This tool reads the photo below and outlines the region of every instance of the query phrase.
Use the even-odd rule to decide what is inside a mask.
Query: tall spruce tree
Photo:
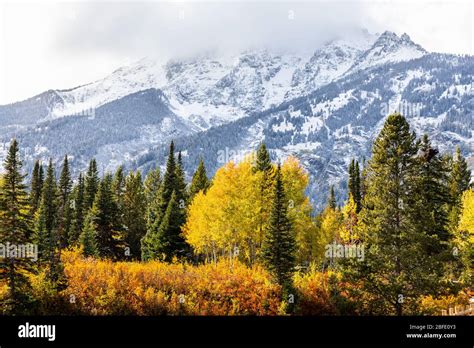
[[[31,231],[31,222],[29,212],[29,200],[24,181],[25,177],[22,173],[22,162],[19,156],[19,149],[17,139],[13,139],[10,145],[4,164],[4,172],[0,180],[0,240],[4,245],[13,246],[19,246],[24,245],[30,242],[29,238]],[[0,257],[0,281],[5,283],[8,287],[8,295],[0,301],[0,313],[7,314],[26,314],[30,303],[29,293],[30,289],[30,284],[27,275],[33,268],[33,263],[30,258],[18,257],[10,257]]]
[[[287,214],[287,202],[282,181],[280,165],[278,166],[275,177],[274,195],[271,213],[269,223],[266,231],[262,248],[262,256],[264,264],[274,277],[278,283],[286,287],[291,286],[291,281],[295,266],[295,260],[296,244],[294,232],[290,221]]]
[[[167,160],[166,169],[162,182],[160,186],[160,191],[154,201],[150,203],[147,225],[147,233],[142,240],[142,256],[148,259],[154,255],[146,250],[162,250],[166,247],[168,260],[168,255],[178,255],[182,256],[191,254],[188,246],[184,252],[180,242],[171,242],[170,246],[153,245],[156,243],[160,243],[164,240],[156,237],[161,234],[160,229],[167,209],[171,201],[171,197],[174,191],[175,196],[176,212],[173,212],[173,217],[172,226],[180,226],[184,224],[186,217],[186,185],[184,179],[184,172],[182,166],[182,159],[179,155],[177,164],[174,155],[174,144],[172,140],[169,150],[169,155]],[[174,252],[168,251],[173,247],[177,248]],[[180,234],[172,227],[173,233]]]
[[[144,186],[144,191],[146,199],[146,219],[147,229],[149,229],[159,217],[160,205],[160,196],[162,180],[160,170],[161,169],[157,168],[149,171],[145,179]]]
[[[31,186],[30,195],[30,212],[32,219],[39,206],[41,199],[42,188],[44,179],[44,174],[43,167],[40,161],[36,160],[34,166],[32,174]]]
[[[418,232],[424,231],[425,235],[428,254],[439,253],[443,250],[448,251],[448,243],[450,235],[447,229],[448,221],[446,208],[449,203],[449,194],[447,184],[448,170],[437,149],[433,148],[427,135],[424,135],[422,139],[417,157],[417,174],[413,180],[414,191],[412,196],[412,200],[409,204],[412,216],[412,220],[417,226],[415,227]]]
[[[352,290],[361,304],[362,310],[371,314],[392,314],[417,313],[420,297],[429,294],[433,294],[433,289],[438,289],[441,280],[440,273],[436,268],[438,264],[437,243],[436,238],[431,238],[431,233],[435,234],[443,231],[419,229],[420,224],[417,220],[421,214],[418,210],[423,208],[418,204],[415,209],[411,206],[416,197],[426,200],[432,193],[423,192],[423,189],[436,184],[430,176],[435,172],[434,163],[426,166],[426,161],[417,157],[418,145],[415,134],[410,132],[409,125],[404,117],[399,114],[393,114],[388,117],[379,135],[373,145],[372,156],[367,169],[365,203],[360,215],[359,225],[364,241],[364,259],[360,260],[348,258],[344,260],[345,279],[360,285]],[[423,218],[436,211],[422,212]],[[424,173],[420,176],[420,165],[425,166]],[[432,251],[429,255],[426,247],[431,247]],[[430,152],[428,144],[425,149]],[[427,209],[435,209],[432,205]]]
[[[257,214],[258,223],[257,230],[257,239],[250,242],[250,253],[249,257],[251,265],[258,258],[257,251],[261,249],[265,233],[265,227],[269,220],[272,207],[268,203],[273,198],[274,190],[274,184],[275,174],[273,165],[271,161],[270,156],[265,144],[261,143],[258,148],[256,154],[255,165],[253,169],[254,173],[258,176],[258,199],[255,203]]]
[[[122,198],[125,190],[125,175],[123,170],[123,166],[119,166],[116,171],[114,175],[113,184],[113,189],[116,199],[119,200]]]
[[[96,193],[97,193],[100,181],[99,177],[99,173],[97,167],[97,163],[95,159],[92,159],[89,164],[89,166],[85,178],[85,191],[84,195],[85,205],[85,209],[87,210],[91,208],[94,202]]]
[[[112,187],[113,185],[113,191],[115,199],[119,207],[120,212],[122,212],[123,206],[123,200],[125,189],[125,184],[126,178],[123,170],[123,166],[119,166],[116,171],[114,175],[113,182]]]
[[[146,200],[141,174],[138,170],[136,174],[132,172],[126,177],[125,184],[125,190],[123,200],[123,213],[124,211],[123,221],[125,232],[125,241],[130,250],[130,257],[133,259],[140,259],[141,253],[141,246],[140,241],[146,233]]]
[[[60,245],[60,239],[58,227],[59,223],[58,215],[59,197],[54,166],[50,158],[46,173],[46,177],[44,182],[41,203],[36,217],[35,226],[35,240],[38,245],[39,253],[39,259],[41,264],[47,267],[48,273],[48,277],[54,282],[59,281],[61,267],[58,249]]]
[[[175,157],[174,152],[174,143],[172,140],[169,147],[169,153],[166,165],[166,169],[160,190],[160,200],[159,204],[160,210],[160,215],[159,220],[164,215],[172,194],[176,187],[176,175],[177,169]]]
[[[100,256],[112,258],[121,258],[124,256],[122,248],[122,234],[121,227],[118,222],[118,209],[117,204],[114,198],[113,187],[113,178],[111,174],[107,173],[99,184],[99,188],[95,197],[93,206],[89,212],[96,226],[98,247]]]
[[[183,210],[183,214],[185,214],[185,210],[188,200],[188,196],[186,188],[185,175],[182,157],[181,151],[179,151],[178,156],[176,168],[175,180],[174,189],[176,195],[176,199],[179,207]]]
[[[142,260],[160,259],[169,262],[175,257],[182,259],[189,256],[189,246],[185,240],[181,231],[182,219],[176,193],[173,191],[170,201],[159,227],[154,229],[155,233],[146,235],[142,242]]]
[[[337,206],[335,195],[334,186],[331,185],[329,194],[328,198],[327,205],[330,209],[334,210],[338,207]]]
[[[366,190],[366,186],[365,182],[367,175],[366,160],[367,159],[363,158],[359,169],[360,171],[360,183],[359,188],[360,186],[361,205],[361,210],[362,208],[362,207]]]
[[[70,238],[72,223],[72,216],[71,201],[72,182],[67,155],[66,155],[63,162],[60,177],[58,189],[59,193],[58,220],[58,226],[60,241],[60,246],[63,248],[68,247]]]
[[[124,222],[125,209],[124,204],[125,182],[126,178],[123,170],[123,166],[119,166],[116,171],[113,178],[112,187],[113,194],[117,209],[117,216],[116,227],[117,225],[122,232],[125,229]]]
[[[192,179],[189,191],[189,200],[191,201],[196,194],[201,191],[206,192],[210,185],[210,183],[206,173],[206,170],[203,159],[201,157],[198,167],[195,172]]]
[[[357,160],[355,163],[355,172],[354,170],[355,176],[355,181],[356,207],[356,211],[357,213],[361,210],[362,206],[362,191],[361,184],[362,186],[361,179],[361,175],[359,163]]]
[[[157,169],[151,169],[147,174],[144,183],[144,191],[146,198],[147,205],[150,205],[155,199],[159,193],[162,180],[161,175],[160,168],[155,168]]]
[[[356,205],[356,212],[358,213],[361,208],[361,186],[360,188],[361,183],[359,165],[358,161],[354,159],[350,162],[349,170],[348,189],[349,193],[353,198]]]
[[[99,251],[97,241],[97,234],[96,229],[97,227],[94,221],[94,217],[91,211],[87,215],[84,222],[84,227],[79,237],[79,243],[81,246],[83,255],[87,257],[95,257],[99,256]]]
[[[83,228],[84,214],[87,213],[85,206],[85,191],[84,178],[81,172],[78,177],[77,182],[72,191],[72,202],[71,206],[72,214],[72,223],[71,232],[69,238],[69,244],[72,245],[76,244],[81,233]]]

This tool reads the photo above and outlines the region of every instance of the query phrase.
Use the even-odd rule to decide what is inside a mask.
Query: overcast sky
[[[313,50],[326,41],[339,36],[345,36],[362,27],[373,33],[379,33],[388,30],[401,34],[405,32],[416,42],[429,51],[469,54],[474,54],[473,46],[474,12],[472,0],[419,1],[413,0],[371,1],[307,1],[298,3],[281,1],[149,1],[145,2],[79,1],[44,1],[28,2],[0,0],[0,104],[21,100],[50,89],[69,88],[101,78],[121,66],[129,64],[145,56],[155,56],[163,59],[190,55],[207,50],[218,49],[228,53],[250,47],[268,47],[280,50]]]

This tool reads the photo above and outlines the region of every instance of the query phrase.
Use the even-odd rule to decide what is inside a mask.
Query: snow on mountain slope
[[[246,51],[234,56],[220,56],[211,53],[191,58],[166,61],[146,58],[128,67],[120,68],[105,78],[73,89],[56,91],[62,102],[49,108],[49,113],[43,120],[78,114],[138,91],[153,88],[162,90],[168,99],[171,107],[177,115],[191,122],[200,129],[204,129],[240,118],[251,112],[256,112],[273,107],[291,99],[308,93],[342,76],[372,46],[377,37],[362,31],[348,39],[339,39],[327,43],[311,54],[274,53],[264,49]]]
[[[64,116],[80,114],[86,110],[94,109],[109,102],[116,100],[133,93],[151,88],[158,88],[166,82],[165,75],[165,71],[162,64],[156,60],[143,59],[131,66],[118,69],[108,76],[101,80],[96,81],[89,84],[66,90],[57,90],[59,96],[63,101],[62,105],[52,109],[47,119],[52,119]]]
[[[349,161],[354,157],[361,162],[370,157],[371,147],[389,113],[399,111],[404,115],[418,136],[428,134],[433,143],[442,152],[453,152],[456,146],[460,146],[462,153],[467,157],[474,157],[474,90],[464,88],[474,77],[474,56],[461,57],[452,55],[428,54],[417,60],[386,64],[341,78],[314,91],[305,97],[293,99],[275,109],[246,117],[214,128],[176,140],[176,149],[186,149],[187,155],[184,162],[188,171],[194,170],[200,157],[204,157],[209,172],[214,172],[222,163],[217,160],[219,151],[226,149],[226,153],[247,153],[257,147],[260,141],[264,141],[275,160],[281,160],[290,155],[297,157],[310,174],[310,184],[308,192],[316,208],[320,210],[326,201],[330,184],[335,186],[338,202],[342,203],[347,196],[346,178]],[[135,159],[135,164],[144,171],[155,163],[164,163],[166,147],[150,151],[155,155]],[[430,85],[430,92],[426,93],[426,85]]]
[[[349,69],[347,73],[352,73],[361,70],[387,63],[406,61],[422,57],[428,52],[420,46],[414,43],[406,33],[405,33],[399,37],[394,32],[386,31],[381,34],[371,47],[358,57],[353,66]]]

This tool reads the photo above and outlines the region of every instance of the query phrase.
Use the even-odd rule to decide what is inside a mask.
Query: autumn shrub
[[[46,270],[42,269],[37,272],[29,274],[28,276],[31,288],[31,294],[32,301],[31,306],[32,314],[41,315],[56,315],[67,314],[71,312],[70,303],[61,294],[57,289],[57,285],[49,279]]]
[[[298,293],[298,300],[297,313],[303,315],[331,315],[336,314],[336,308],[331,302],[331,298],[329,280],[329,274],[326,272],[319,272],[311,269],[309,272],[301,273],[297,273],[294,278],[294,286]]]
[[[297,303],[295,314],[304,315],[353,315],[357,314],[356,302],[349,295],[348,289],[352,285],[342,281],[342,275],[334,271],[326,271],[322,272],[317,270],[315,265],[311,265],[308,271],[295,274],[294,279],[294,287],[296,291]]]
[[[274,315],[278,313],[281,297],[281,290],[279,286],[271,283],[269,275],[259,267],[249,268],[237,262],[232,265],[223,261],[217,263],[194,266],[176,263],[170,264],[156,261],[146,262],[115,262],[82,257],[75,251],[63,252],[64,270],[68,286],[60,293],[64,299],[73,299],[72,307],[77,314],[96,315]]]

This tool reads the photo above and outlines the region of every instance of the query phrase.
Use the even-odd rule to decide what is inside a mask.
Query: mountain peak
[[[391,31],[385,31],[379,36],[368,50],[361,54],[355,63],[348,72],[349,73],[381,65],[381,64],[412,60],[427,54],[427,51],[419,45],[413,42],[406,33],[402,34],[400,37],[395,33]]]
[[[399,37],[396,33],[389,31],[384,31],[375,42],[373,46],[374,47],[380,46],[384,46],[388,49],[392,49],[396,47],[411,47],[422,52],[426,53],[426,50],[417,44],[412,41],[408,34],[404,33]]]
[[[387,30],[385,31],[381,34],[379,38],[385,38],[398,39],[398,36],[396,35],[397,34],[391,31]]]
[[[401,39],[407,41],[411,41],[411,39],[407,33],[403,33],[401,36]]]

